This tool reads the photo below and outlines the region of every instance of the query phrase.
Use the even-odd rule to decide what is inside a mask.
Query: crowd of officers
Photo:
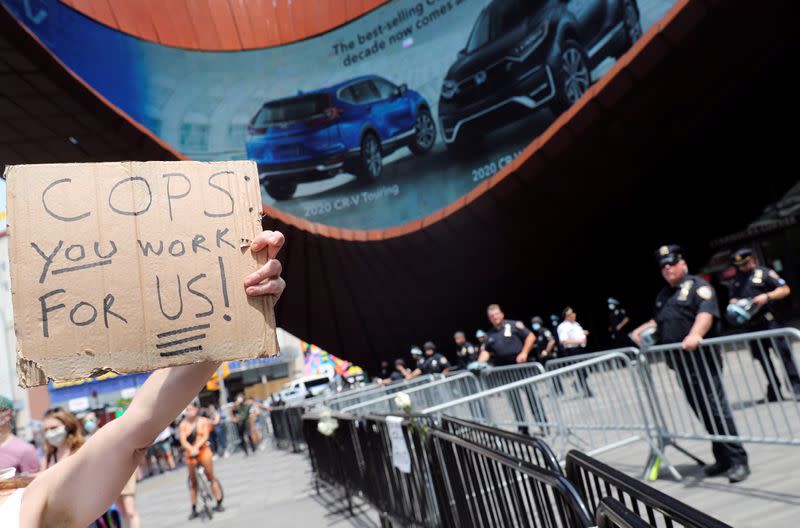
[[[730,407],[722,386],[722,358],[704,357],[715,352],[700,346],[704,338],[716,336],[719,331],[721,315],[715,290],[706,280],[689,272],[683,249],[676,245],[665,245],[656,250],[656,262],[666,283],[655,299],[652,319],[633,330],[626,311],[616,298],[608,298],[608,330],[610,340],[618,347],[644,344],[645,336],[657,343],[680,343],[684,353],[700,355],[692,361],[673,359],[669,363],[692,409],[710,434],[737,435]],[[549,326],[541,316],[533,316],[529,329],[522,321],[508,319],[496,303],[486,309],[491,328],[475,332],[476,344],[469,342],[463,330],[455,333],[455,366],[439,351],[433,342],[426,342],[422,348],[411,348],[413,369],[407,367],[405,360],[397,359],[392,367],[383,361],[381,375],[383,384],[427,374],[445,374],[455,368],[471,368],[484,362],[497,366],[518,364],[534,361],[545,363],[557,357],[569,357],[585,352],[589,333],[577,321],[577,313],[567,306],[559,317],[550,315]],[[730,304],[734,305],[745,299],[752,318],[737,321],[739,332],[750,332],[784,327],[775,314],[774,303],[790,295],[790,288],[775,270],[759,265],[752,249],[742,248],[732,255],[731,264],[737,269],[730,291]],[[800,377],[787,339],[756,339],[749,343],[753,358],[760,364],[768,381],[764,402],[772,402],[787,399],[800,399]],[[747,454],[742,445],[736,442],[712,442],[715,463],[705,468],[707,476],[726,475],[731,483],[743,481],[750,473]],[[582,390],[585,397],[593,397],[582,370],[576,381],[576,389]],[[776,369],[769,355],[771,349],[780,360],[784,369]],[[782,391],[781,379],[788,381],[788,395]],[[531,402],[532,409],[541,407]]]

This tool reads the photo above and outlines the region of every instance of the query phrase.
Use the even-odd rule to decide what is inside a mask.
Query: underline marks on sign
[[[203,339],[208,336],[205,332],[175,339],[155,345],[157,349],[167,349],[183,345],[190,342]],[[204,330],[210,328],[210,324],[201,324],[163,332],[156,335],[158,339],[170,338],[177,335],[192,332]],[[167,350],[160,352],[160,357],[168,357],[175,356],[202,350],[202,345]]]
[[[68,272],[81,270],[95,267],[109,265],[112,263],[112,260],[106,260],[102,261],[86,264],[53,270],[52,273],[54,275],[60,274]]]

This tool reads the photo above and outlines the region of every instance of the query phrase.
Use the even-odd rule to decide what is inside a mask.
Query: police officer
[[[607,301],[608,305],[608,317],[609,325],[608,330],[613,346],[621,347],[630,346],[625,328],[629,324],[630,320],[625,309],[621,306],[619,301],[615,298],[609,297]]]
[[[397,381],[400,381],[411,378],[411,371],[405,366],[405,361],[401,358],[395,360],[394,365],[394,370],[390,374],[388,378],[384,381],[389,383]]]
[[[456,346],[456,352],[457,368],[466,369],[468,365],[477,359],[478,352],[474,345],[466,340],[464,332],[459,331],[454,334],[454,339]]]
[[[493,304],[487,307],[487,315],[492,327],[487,333],[486,341],[478,359],[482,362],[491,362],[497,366],[520,364],[526,363],[536,340],[535,335],[528,330],[522,322],[506,319],[499,305]],[[532,411],[536,420],[542,424],[546,423],[546,417],[542,406],[531,387],[526,387],[525,392]],[[509,391],[509,400],[517,422],[521,424],[525,421],[524,410],[517,391]],[[520,432],[527,435],[528,431],[527,425],[519,425]],[[543,431],[547,432],[546,426],[542,425]]]
[[[412,363],[415,367],[411,374],[411,377],[416,377],[422,374],[422,367],[424,363],[424,359],[422,349],[416,346],[413,346],[410,351],[412,359]]]
[[[705,280],[697,276],[689,275],[682,249],[675,244],[659,248],[655,257],[667,284],[657,296],[654,318],[634,330],[631,335],[637,344],[641,344],[641,332],[656,326],[660,343],[681,343],[683,355],[669,356],[667,363],[676,373],[688,402],[709,433],[713,435],[738,435],[722,383],[722,360],[713,350],[700,348],[703,337],[715,335],[715,323],[719,318],[719,310],[714,290]],[[708,477],[727,474],[730,483],[739,482],[747,478],[749,471],[747,453],[739,442],[711,442],[716,463],[703,469]]]
[[[484,346],[486,341],[487,335],[485,331],[478,329],[476,332],[475,336],[478,344],[477,345],[478,351],[479,353],[484,350]]]
[[[555,348],[556,342],[553,333],[545,326],[542,318],[538,316],[534,316],[531,320],[531,327],[535,337],[535,354],[537,359],[543,363],[550,359],[555,358],[556,353]]]
[[[450,368],[450,365],[446,357],[441,354],[436,352],[436,347],[434,343],[428,340],[423,346],[424,356],[412,376],[416,376],[426,374],[447,374]]]
[[[751,249],[740,249],[733,254],[732,263],[738,270],[730,291],[730,303],[735,303],[741,299],[752,299],[754,304],[763,308],[742,328],[742,332],[748,332],[785,327],[775,316],[771,308],[771,304],[790,295],[790,288],[777,272],[767,267],[759,266]],[[800,398],[800,376],[792,357],[791,347],[785,338],[780,337],[772,339],[750,340],[749,345],[753,356],[761,364],[768,381],[766,400],[772,402],[782,399],[780,377],[780,371],[775,369],[769,354],[770,347],[775,349],[784,366],[795,398]]]
[[[535,354],[538,360],[546,365],[548,361],[557,358],[557,347],[556,336],[545,325],[543,319],[537,315],[531,318],[531,328],[536,338],[535,345]],[[559,377],[553,378],[553,386],[556,393],[563,394],[563,386]]]

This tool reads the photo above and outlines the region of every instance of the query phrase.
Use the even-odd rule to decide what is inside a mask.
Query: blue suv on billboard
[[[276,200],[291,199],[299,183],[327,179],[341,172],[350,172],[363,182],[373,181],[381,175],[383,168],[383,157],[406,145],[416,155],[423,155],[430,151],[436,141],[436,126],[428,103],[424,97],[403,85],[398,86],[378,76],[363,76],[330,87],[285,98],[266,102],[249,123],[246,144],[247,156],[257,162],[260,179],[268,194]]]

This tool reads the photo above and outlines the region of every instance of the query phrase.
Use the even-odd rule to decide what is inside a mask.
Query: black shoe
[[[703,470],[706,476],[711,477],[722,475],[731,470],[731,465],[718,462],[716,462],[709,466],[705,466]]]
[[[529,430],[528,426],[519,426],[518,429],[519,434],[527,436],[529,436]]]
[[[731,468],[727,474],[730,483],[737,483],[745,480],[749,476],[751,472],[748,465],[744,464],[736,464]]]
[[[190,520],[192,520],[199,517],[200,515],[196,510],[192,510],[188,518]]]
[[[225,509],[221,503],[218,503],[213,509],[215,512],[220,513],[225,511]]]

